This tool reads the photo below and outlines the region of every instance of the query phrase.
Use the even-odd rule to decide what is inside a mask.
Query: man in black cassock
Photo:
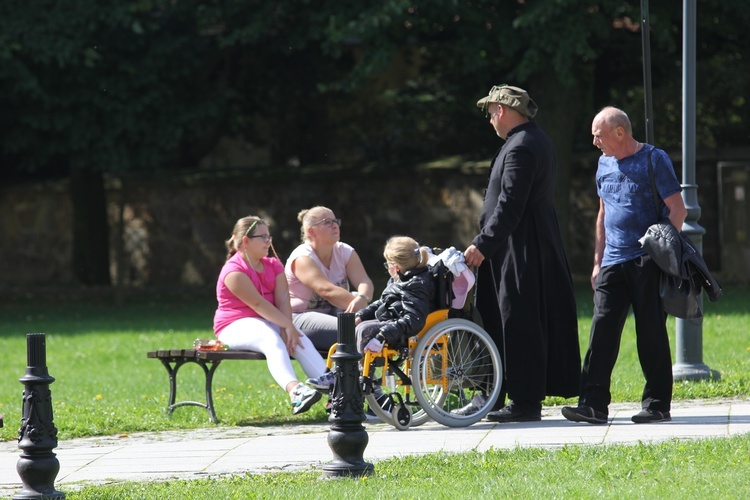
[[[488,96],[478,101],[476,105],[489,114],[490,124],[505,142],[493,160],[479,223],[480,231],[465,252],[466,263],[471,266],[479,266],[477,284],[477,306],[486,330],[496,343],[503,363],[503,389],[495,410],[486,415],[488,420],[498,422],[536,421],[541,419],[542,400],[547,396],[573,397],[579,393],[581,362],[577,328],[577,314],[573,285],[554,206],[554,198],[557,164],[555,149],[548,135],[533,120],[538,108],[526,91],[517,87],[503,85],[493,87]],[[477,406],[471,403],[457,412],[472,413]]]

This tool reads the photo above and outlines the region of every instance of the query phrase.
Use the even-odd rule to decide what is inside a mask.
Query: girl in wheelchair
[[[502,366],[498,350],[489,334],[473,320],[471,301],[466,302],[474,284],[474,275],[464,262],[462,253],[452,247],[434,255],[411,238],[401,236],[389,238],[384,251],[387,268],[391,277],[379,300],[355,314],[355,331],[358,352],[363,353],[361,384],[369,413],[400,430],[420,425],[431,419],[446,426],[463,427],[481,420],[492,408],[500,395]],[[307,381],[318,392],[330,392],[335,378],[332,371]],[[484,395],[483,402],[472,414],[454,412],[466,406],[478,394]]]
[[[393,236],[387,242],[384,250],[385,266],[391,276],[380,298],[355,314],[355,331],[358,351],[362,353],[367,350],[377,353],[381,351],[385,343],[393,347],[405,345],[410,337],[417,334],[424,326],[433,302],[433,279],[427,266],[430,255],[427,248],[421,247],[414,239],[404,236]],[[329,372],[320,377],[308,379],[306,384],[322,392],[329,392],[334,376]]]

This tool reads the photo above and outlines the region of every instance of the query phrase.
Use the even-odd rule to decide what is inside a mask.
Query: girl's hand
[[[301,338],[302,334],[294,327],[292,327],[284,330],[284,334],[282,337],[285,342],[285,344],[290,355],[294,355],[297,351],[297,347],[304,348],[302,345]]]

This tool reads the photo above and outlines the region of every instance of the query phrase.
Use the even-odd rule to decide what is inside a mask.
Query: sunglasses
[[[249,238],[262,238],[264,243],[268,243],[272,241],[272,239],[273,239],[271,235],[267,235],[263,234],[265,235],[258,235],[246,236]]]
[[[310,227],[314,227],[322,224],[325,228],[330,228],[334,223],[341,228],[342,222],[340,218],[331,219],[325,218],[311,225]]]

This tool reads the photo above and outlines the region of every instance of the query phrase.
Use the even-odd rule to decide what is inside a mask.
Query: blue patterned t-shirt
[[[650,179],[648,169],[648,152],[653,151],[651,159],[659,198],[660,214],[659,221],[668,217],[668,209],[662,200],[682,190],[669,157],[665,152],[645,143],[639,152],[628,157],[618,160],[614,157],[602,155],[599,159],[596,177],[597,191],[604,204],[605,249],[601,266],[607,266],[628,261],[645,254],[638,240],[644,235],[649,226],[657,222]]]

